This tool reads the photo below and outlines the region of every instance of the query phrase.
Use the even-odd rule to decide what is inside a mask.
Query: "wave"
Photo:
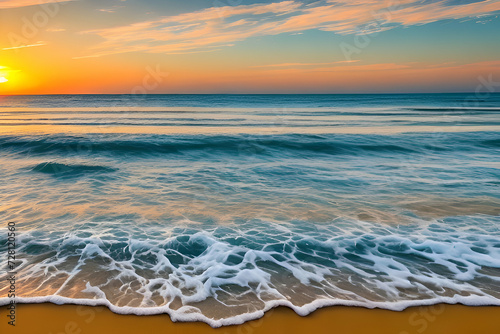
[[[22,263],[17,269],[19,276],[19,302],[45,302],[105,305],[118,313],[147,314],[169,313],[174,321],[204,321],[215,327],[240,323],[262,316],[265,311],[278,305],[289,306],[302,316],[320,307],[331,305],[347,305],[401,310],[409,306],[439,303],[463,303],[469,305],[500,305],[500,235],[497,228],[498,218],[477,216],[464,220],[450,219],[396,226],[338,219],[330,224],[309,224],[298,220],[279,225],[269,221],[253,220],[235,225],[209,227],[177,222],[173,225],[143,224],[137,222],[83,223],[69,231],[39,230],[20,236],[18,253]],[[0,304],[8,302],[7,298],[0,298]]]
[[[8,138],[4,137],[0,140],[0,148],[28,152],[32,154],[64,153],[71,152],[88,152],[97,153],[102,152],[136,154],[140,155],[161,153],[165,154],[172,153],[180,153],[189,151],[236,152],[252,148],[256,154],[264,154],[277,150],[300,151],[309,151],[328,154],[346,154],[364,151],[371,152],[412,152],[412,149],[399,145],[373,142],[348,143],[341,141],[330,140],[320,136],[306,136],[292,135],[283,137],[247,136],[224,136],[162,137],[158,136],[146,138],[138,138],[134,140],[121,139],[109,140],[99,140],[91,141],[87,138],[68,137],[50,138],[43,137],[31,139],[25,139],[13,137]]]
[[[485,140],[481,142],[481,144],[487,147],[491,147],[500,148],[500,138],[496,138],[498,139]]]
[[[163,95],[146,95],[142,96],[130,95],[67,95],[33,96],[10,96],[0,97],[0,107],[17,108],[57,108],[66,107],[91,109],[96,108],[115,108],[119,107],[130,108],[144,107],[149,108],[204,108],[208,107],[217,108],[295,108],[330,108],[335,107],[339,108],[370,107],[374,106],[387,108],[391,107],[414,106],[447,107],[451,106],[464,107],[497,107],[500,99],[500,94],[492,93],[482,99],[473,93],[453,93],[451,94],[357,94],[353,95],[347,94],[250,94],[225,94],[179,95],[175,94]]]
[[[88,165],[66,164],[59,163],[53,162],[44,162],[32,167],[32,171],[41,173],[48,174],[55,176],[63,176],[76,177],[87,174],[92,173],[108,173],[117,171],[119,169],[104,166],[94,165]]]
[[[399,154],[420,153],[438,151],[472,150],[481,149],[485,146],[498,147],[498,134],[492,133],[481,133],[473,135],[465,134],[456,134],[434,133],[426,135],[386,136],[376,135],[301,135],[297,134],[283,135],[237,135],[233,136],[213,135],[147,135],[133,136],[129,135],[61,136],[0,136],[0,150],[14,153],[38,155],[57,154],[114,154],[141,155],[168,154],[180,154],[196,151],[201,151],[208,154],[218,154],[222,153],[263,155],[270,154],[287,154],[314,153],[332,155]]]

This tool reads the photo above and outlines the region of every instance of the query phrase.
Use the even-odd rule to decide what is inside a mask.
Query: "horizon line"
[[[27,96],[66,96],[83,95],[81,96],[90,95],[113,95],[136,96],[140,96],[144,97],[147,96],[170,95],[425,95],[460,94],[476,94],[476,92],[472,92],[467,92],[387,92],[365,93],[151,93],[143,94],[121,93],[65,93],[57,94],[59,93],[39,94],[0,94],[0,97]],[[487,92],[490,94],[500,94],[500,92]]]

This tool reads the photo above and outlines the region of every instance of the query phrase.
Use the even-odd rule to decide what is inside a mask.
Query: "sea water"
[[[43,302],[104,305],[119,313],[148,314],[168,313],[174,321],[204,321],[215,327],[239,323],[262,316],[265,311],[279,305],[289,306],[302,316],[327,305],[348,305],[401,310],[409,306],[448,303],[500,305],[500,94],[479,97],[472,94],[419,94],[411,95],[103,95],[17,96],[0,98],[0,213],[6,237],[8,221],[17,223],[17,303]],[[1,269],[0,304],[9,304],[6,272]],[[1,263],[7,262],[7,243],[0,243]]]

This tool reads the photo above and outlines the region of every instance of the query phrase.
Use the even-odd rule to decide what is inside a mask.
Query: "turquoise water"
[[[141,97],[122,95],[26,96],[0,98],[0,195],[2,220],[16,222],[18,233],[18,302],[74,303],[109,306],[114,312],[144,314],[167,313],[175,320],[207,322],[213,326],[233,324],[259,317],[272,306],[287,305],[303,316],[322,306],[341,304],[396,309],[437,302],[500,305],[500,94],[480,98],[470,94],[419,94],[413,95],[153,95]],[[0,286],[0,304],[8,304],[7,289]],[[0,250],[3,262],[7,247],[2,243]]]

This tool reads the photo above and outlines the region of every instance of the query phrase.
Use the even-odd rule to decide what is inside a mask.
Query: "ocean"
[[[389,95],[69,95],[0,97],[0,196],[3,240],[7,239],[8,221],[16,225],[16,302],[97,305],[105,305],[118,314],[168,314],[175,321],[203,321],[214,327],[241,323],[260,317],[268,310],[281,304],[304,316],[323,306],[344,305],[401,310],[409,306],[449,303],[472,305],[500,305],[500,94],[399,94]],[[10,303],[4,268],[0,274],[0,306]],[[0,243],[0,262],[7,263],[7,243]]]

